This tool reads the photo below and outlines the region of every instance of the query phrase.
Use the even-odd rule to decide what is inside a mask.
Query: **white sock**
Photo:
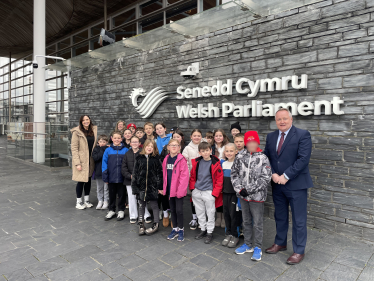
[[[180,230],[184,231],[184,227],[182,228],[178,228],[178,231],[180,231]]]
[[[193,214],[193,220],[197,220],[197,215],[195,214]]]
[[[85,195],[84,198],[85,202],[89,201],[89,195]]]
[[[82,198],[77,198],[77,203],[78,203],[82,202]]]
[[[164,217],[168,217],[168,211],[163,211]]]
[[[179,231],[178,226],[177,228],[173,228],[174,231],[178,232]]]

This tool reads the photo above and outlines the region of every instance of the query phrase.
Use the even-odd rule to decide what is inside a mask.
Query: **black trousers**
[[[158,206],[160,210],[162,206],[162,210],[165,211],[170,209],[169,201],[168,199],[168,195],[164,195],[158,194]]]
[[[183,228],[184,226],[183,219],[184,221],[183,212],[183,202],[184,198],[171,197],[169,201],[170,205],[171,214],[172,224],[173,222],[173,227]]]
[[[223,193],[223,213],[225,221],[226,227],[226,235],[233,235],[234,237],[238,237],[238,233],[237,228],[239,220],[238,215],[237,217],[238,212],[236,211],[237,197],[235,193]]]
[[[119,198],[118,201],[118,210],[121,211],[125,211],[126,207],[126,187],[122,184],[124,183],[110,183],[108,184],[109,190],[109,210],[115,212],[116,210],[117,193]]]
[[[89,177],[88,180],[88,182],[77,182],[76,188],[76,192],[77,198],[81,198],[84,190],[85,195],[89,195],[90,194],[91,186],[91,177]]]

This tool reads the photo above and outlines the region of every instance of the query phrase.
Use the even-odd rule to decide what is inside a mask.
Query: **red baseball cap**
[[[127,129],[131,128],[129,127],[134,127],[136,130],[136,125],[132,123],[131,123],[127,125]]]
[[[245,145],[249,142],[252,141],[256,141],[259,145],[260,143],[260,141],[258,133],[255,131],[249,131],[245,133],[244,137],[244,141]]]

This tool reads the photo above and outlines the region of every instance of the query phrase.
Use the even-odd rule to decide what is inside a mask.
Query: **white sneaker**
[[[86,208],[90,208],[93,207],[93,204],[88,201],[84,201],[86,202],[84,203],[86,206]]]
[[[99,201],[96,208],[97,210],[102,209],[103,203],[103,201]]]
[[[101,209],[104,209],[102,210],[107,209],[108,209],[109,203],[108,205],[108,201],[104,201],[103,205]]]
[[[119,211],[117,215],[117,221],[120,221],[124,219],[125,215],[124,211]]]
[[[113,218],[116,214],[114,211],[109,211],[105,217],[105,221],[107,221]]]
[[[77,202],[76,204],[76,208],[82,210],[86,208],[86,205],[81,201],[82,202]]]

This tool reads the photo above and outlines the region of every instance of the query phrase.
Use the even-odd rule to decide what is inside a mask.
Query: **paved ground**
[[[339,280],[374,280],[374,247],[359,241],[317,230],[309,230],[308,245],[305,259],[300,265],[290,266],[285,263],[291,252],[291,241],[288,251],[273,255],[264,254],[262,262],[252,262],[249,254],[239,256],[233,254],[233,250],[220,246],[223,235],[223,229],[216,230],[214,243],[208,245],[193,239],[195,232],[187,229],[185,242],[167,241],[166,236],[171,229],[162,227],[158,233],[149,237],[138,237],[136,225],[129,225],[128,216],[124,222],[104,221],[105,212],[92,209],[80,211],[75,209],[74,183],[70,179],[69,170],[51,172],[5,158],[5,139],[0,137],[0,225],[0,275],[6,280],[161,280],[282,280]],[[271,246],[275,233],[274,220],[265,219],[265,229],[264,246]],[[92,193],[92,202],[97,203],[94,189]],[[189,204],[185,204],[187,214],[189,214]]]

